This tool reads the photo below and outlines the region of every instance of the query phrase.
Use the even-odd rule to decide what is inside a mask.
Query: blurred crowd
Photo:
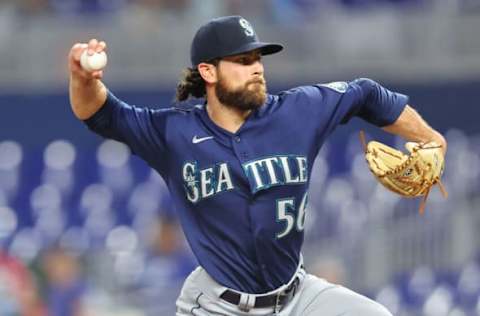
[[[162,12],[179,16],[187,16],[191,13],[195,14],[201,11],[207,11],[217,15],[243,14],[254,15],[275,19],[288,19],[300,16],[304,17],[313,16],[316,11],[326,6],[337,6],[354,9],[371,9],[384,6],[411,6],[418,7],[429,4],[429,0],[262,0],[252,1],[230,0],[116,0],[21,0],[12,2],[20,12],[31,15],[50,14],[84,14],[88,15],[116,13],[140,8],[145,10]]]
[[[43,244],[33,257],[26,258],[28,250],[23,249],[24,253],[19,253],[17,249],[8,249],[0,247],[0,315],[5,316],[102,316],[115,315],[117,311],[129,315],[170,315],[174,309],[174,302],[184,278],[195,268],[195,261],[183,242],[183,237],[176,221],[171,218],[160,218],[144,228],[148,233],[148,246],[143,249],[126,249],[133,247],[132,242],[133,234],[129,227],[118,227],[109,234],[104,246],[96,250],[90,249],[80,252],[60,239],[50,244]],[[30,247],[34,247],[30,239]],[[131,310],[131,314],[126,313]]]

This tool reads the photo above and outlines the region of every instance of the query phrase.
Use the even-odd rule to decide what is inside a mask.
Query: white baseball
[[[80,63],[83,69],[89,72],[91,72],[103,69],[106,66],[107,62],[107,56],[105,52],[103,51],[99,53],[96,52],[92,55],[88,55],[87,50],[85,50],[82,54],[80,59]]]

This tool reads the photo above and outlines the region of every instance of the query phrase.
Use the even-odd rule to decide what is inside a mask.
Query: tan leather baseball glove
[[[447,197],[447,193],[440,179],[444,169],[444,158],[441,146],[434,142],[423,144],[424,143],[407,142],[405,146],[409,153],[406,154],[396,149],[376,141],[371,141],[366,144],[365,137],[361,131],[361,139],[365,149],[365,157],[368,164],[369,168],[376,178],[388,189],[405,197],[415,197],[424,196],[420,205],[420,213],[424,213],[425,203],[432,186],[438,184],[444,197]]]

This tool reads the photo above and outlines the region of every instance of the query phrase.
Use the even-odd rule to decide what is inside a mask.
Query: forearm
[[[88,79],[71,74],[69,88],[71,108],[77,118],[83,120],[90,118],[93,115],[100,109],[105,102],[107,97],[107,90],[104,84],[99,79],[93,78]]]
[[[88,44],[84,43],[77,43],[71,48],[68,59],[70,74],[69,91],[71,107],[76,117],[81,120],[86,120],[96,113],[102,106],[105,102],[107,97],[107,89],[101,81],[103,74],[103,69],[88,71],[82,68],[80,61],[82,53],[86,52],[90,55],[97,53],[105,52],[106,47],[106,43],[95,39],[91,39]]]
[[[438,132],[428,125],[428,123],[411,107],[407,105],[396,121],[392,124],[382,128],[388,132],[400,136],[408,141],[420,142],[427,143],[431,141],[435,141],[442,146],[445,154],[447,147],[447,143],[444,137]]]

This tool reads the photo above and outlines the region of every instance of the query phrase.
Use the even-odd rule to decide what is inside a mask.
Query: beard
[[[233,89],[229,87],[226,81],[223,77],[219,77],[215,90],[217,97],[221,103],[227,107],[245,111],[254,110],[260,108],[265,102],[267,97],[266,84],[264,79],[253,79],[246,82],[244,86],[236,89]]]

